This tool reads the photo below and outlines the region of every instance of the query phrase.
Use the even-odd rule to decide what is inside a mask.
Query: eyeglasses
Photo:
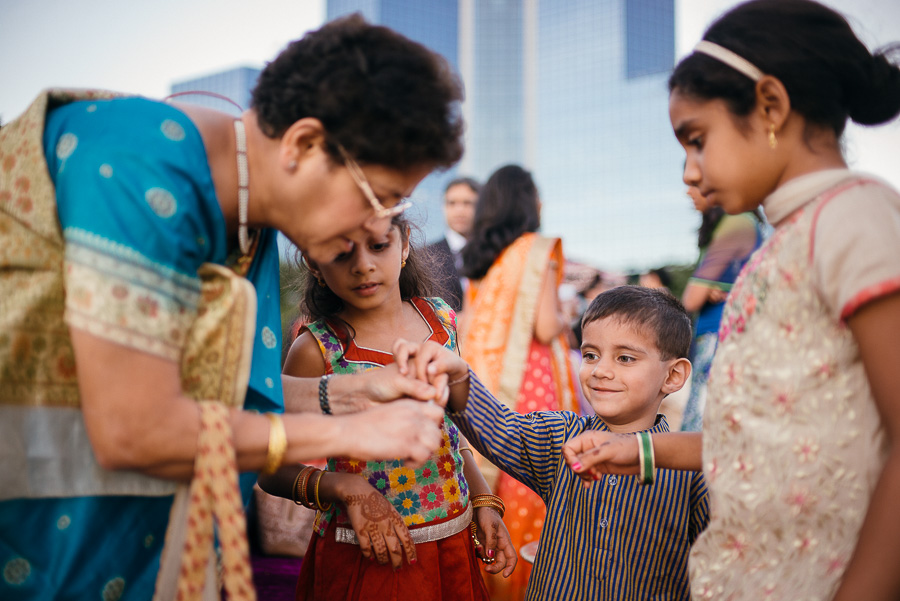
[[[393,207],[389,208],[384,207],[375,194],[360,167],[349,155],[342,145],[338,144],[338,149],[352,178],[363,194],[371,205],[375,212],[374,219],[392,218],[398,216],[412,206],[412,202],[408,201],[404,201],[399,203]]]

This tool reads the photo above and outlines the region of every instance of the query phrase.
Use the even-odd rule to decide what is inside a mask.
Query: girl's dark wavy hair
[[[345,344],[356,335],[351,326],[337,316],[345,307],[345,302],[327,286],[320,286],[305,262],[297,255],[300,265],[299,276],[295,286],[301,292],[300,311],[300,318],[303,323],[309,323],[322,319],[329,319],[343,324],[346,330],[347,340],[342,340]],[[428,297],[434,295],[432,256],[424,249],[413,243],[413,225],[402,215],[392,218],[392,226],[398,228],[403,241],[409,240],[410,246],[405,266],[401,269],[399,281],[401,298],[406,301],[414,297]]]
[[[260,128],[269,138],[280,138],[291,125],[302,118],[314,117],[324,125],[326,150],[337,165],[343,162],[336,145],[341,144],[359,163],[380,165],[401,170],[423,166],[446,168],[457,162],[463,153],[462,135],[464,128],[460,106],[463,96],[461,81],[443,57],[388,28],[369,24],[358,14],[330,21],[320,28],[291,43],[262,71],[252,95],[251,106],[256,112]]]
[[[530,172],[517,165],[506,165],[495,171],[481,188],[476,206],[472,234],[462,251],[464,275],[472,279],[481,279],[504,249],[524,233],[537,231],[540,226],[540,220],[538,192]]]
[[[840,138],[848,118],[861,125],[874,125],[892,121],[900,112],[900,70],[896,63],[900,45],[893,43],[872,54],[856,36],[845,18],[835,11],[811,0],[752,0],[736,6],[712,24],[702,38],[734,52],[783,83],[790,97],[791,108],[803,116],[808,123],[831,129]],[[669,80],[669,89],[700,100],[723,99],[732,114],[741,119],[750,114],[756,103],[755,82],[719,60],[695,51],[677,65]]]

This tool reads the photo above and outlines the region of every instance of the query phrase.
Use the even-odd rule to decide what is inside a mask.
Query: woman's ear
[[[685,385],[690,377],[692,370],[691,362],[685,358],[679,358],[672,361],[668,369],[667,376],[661,391],[667,395],[678,391]]]
[[[280,142],[280,148],[279,159],[281,167],[289,171],[294,171],[299,163],[314,150],[321,148],[324,152],[325,134],[325,128],[319,120],[311,117],[307,117],[294,122],[284,133]]]

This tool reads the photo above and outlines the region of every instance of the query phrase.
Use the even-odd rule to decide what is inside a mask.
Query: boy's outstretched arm
[[[567,441],[563,447],[563,455],[568,465],[586,484],[605,474],[618,474],[631,475],[640,474],[638,442],[636,435],[631,433],[621,434],[597,431],[587,431]],[[702,471],[702,434],[691,432],[653,434],[652,438],[655,458],[656,468],[696,471]]]
[[[476,548],[476,552],[485,564],[484,569],[491,574],[502,573],[503,577],[507,578],[512,575],[518,560],[518,556],[515,548],[510,539],[508,531],[499,512],[491,507],[480,507],[475,510],[475,515],[473,520],[477,527],[477,539],[481,546]],[[464,473],[469,489],[470,498],[480,495],[491,494],[491,489],[478,467],[472,450],[468,447],[461,433],[460,448],[464,461]]]

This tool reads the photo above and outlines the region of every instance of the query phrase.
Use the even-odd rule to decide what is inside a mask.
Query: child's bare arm
[[[896,501],[900,496],[900,412],[900,377],[897,370],[900,363],[900,293],[895,293],[862,307],[847,321],[858,345],[872,393],[881,416],[889,444],[889,454],[871,499],[854,553],[834,601],[862,599],[876,600],[897,599],[900,595],[900,514],[896,509]]]
[[[480,557],[485,563],[485,571],[494,574],[500,573],[507,578],[514,572],[518,558],[516,550],[512,543],[507,529],[498,511],[490,507],[480,507],[475,510],[474,522],[477,526],[477,539],[481,544],[476,550]],[[464,474],[469,487],[470,498],[480,495],[491,495],[492,491],[477,465],[473,452],[464,442],[461,435],[461,452],[464,462]]]
[[[569,440],[563,447],[563,455],[568,464],[585,482],[589,482],[604,474],[636,474],[640,473],[638,444],[637,437],[630,433],[626,434],[596,431],[588,431]],[[652,436],[656,467],[660,468],[693,471],[702,471],[702,434],[698,433],[659,433]]]
[[[310,477],[307,487],[307,498],[312,501],[314,497],[313,490],[318,490],[318,499],[325,505],[337,502],[344,506],[358,540],[363,556],[383,564],[390,563],[397,569],[402,565],[404,553],[409,563],[416,563],[416,550],[408,529],[399,515],[388,500],[364,479],[355,474],[327,472]],[[260,474],[258,482],[261,488],[269,494],[296,501],[297,493],[294,489],[299,474],[306,466],[302,465],[284,466],[272,474]]]

